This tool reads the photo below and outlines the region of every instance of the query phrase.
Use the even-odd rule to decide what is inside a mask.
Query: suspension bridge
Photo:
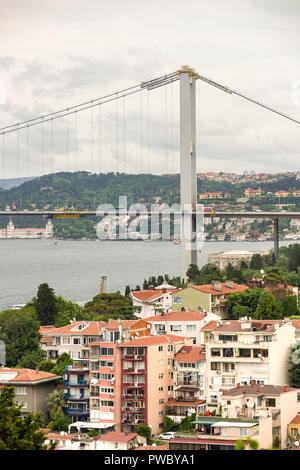
[[[246,95],[198,74],[194,69],[188,66],[183,66],[177,71],[112,92],[97,98],[28,119],[0,128],[1,146],[0,170],[4,180],[11,157],[7,149],[7,140],[11,135],[15,136],[16,174],[18,178],[23,171],[29,176],[31,165],[30,161],[32,152],[31,135],[32,129],[37,129],[40,140],[40,151],[41,175],[57,173],[55,162],[55,145],[60,138],[65,139],[64,171],[78,171],[78,139],[79,115],[90,112],[90,130],[88,138],[90,142],[90,156],[89,169],[94,172],[96,162],[100,173],[103,169],[103,112],[105,105],[115,103],[114,122],[115,146],[112,159],[117,173],[121,168],[125,173],[128,153],[128,135],[130,124],[127,119],[127,104],[130,97],[140,94],[139,130],[142,150],[146,142],[148,173],[152,159],[149,92],[164,87],[165,91],[165,122],[168,114],[167,102],[171,105],[172,124],[168,128],[165,124],[165,162],[168,167],[169,150],[168,145],[175,154],[174,106],[176,102],[174,95],[174,83],[179,81],[180,98],[179,102],[180,136],[179,146],[180,160],[180,205],[181,225],[185,227],[182,233],[181,276],[185,279],[187,269],[190,264],[197,264],[196,227],[197,205],[196,133],[196,84],[199,80],[229,94],[238,96],[297,125],[300,121]],[[278,259],[279,247],[279,239],[278,222],[280,218],[300,218],[300,212],[253,212],[215,211],[213,217],[223,218],[268,218],[274,220],[274,254]],[[0,215],[44,216],[52,218],[58,215],[57,211],[28,211],[14,210],[0,212]],[[76,217],[97,216],[97,211],[76,211]],[[98,149],[95,156],[95,127],[97,131]],[[65,211],[65,216],[74,217],[74,211]],[[212,217],[210,213],[204,213],[204,217]],[[76,158],[71,160],[72,153]],[[118,215],[117,209],[113,215]]]

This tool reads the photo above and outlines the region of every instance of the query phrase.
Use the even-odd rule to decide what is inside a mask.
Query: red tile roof
[[[178,289],[159,289],[161,290],[154,289],[150,289],[148,290],[136,291],[132,291],[131,294],[139,300],[143,302],[151,302],[156,299],[162,296],[163,294],[168,293],[172,293],[177,292]]]
[[[218,322],[216,321],[210,321],[210,322],[206,324],[206,325],[201,328],[202,331],[211,331],[215,329],[218,324]]]
[[[138,436],[138,434],[136,433],[130,433],[126,434],[125,432],[116,432],[112,431],[106,433],[102,436],[95,437],[95,440],[100,441],[107,441],[114,442],[127,443],[129,442]]]
[[[36,382],[47,379],[52,379],[59,377],[54,374],[42,371],[35,372],[37,370],[28,369],[0,368],[0,382],[4,383],[9,382]],[[9,379],[4,379],[4,374],[9,374],[12,373],[17,373],[16,377]]]
[[[221,288],[220,290],[216,289],[211,285],[213,284],[199,285],[192,285],[193,288],[200,291],[200,292],[209,293],[215,295],[221,295],[240,292],[246,289],[249,289],[248,285],[238,284],[232,283],[233,287],[227,287],[225,284],[227,283],[219,283],[221,284]]]
[[[300,424],[300,415],[296,415],[290,423],[291,424]]]
[[[164,335],[160,336],[150,336],[139,338],[138,339],[123,343],[118,346],[123,347],[137,347],[150,346],[158,344],[163,344],[175,342],[183,342],[185,338],[181,336],[169,335]]]
[[[164,321],[200,321],[204,319],[206,314],[190,310],[185,310],[187,311],[175,311],[169,312],[159,315],[148,317],[144,319],[149,322]]]
[[[205,360],[206,356],[205,353],[205,349],[203,346],[199,347],[189,346],[183,346],[180,351],[178,351],[174,358],[176,361],[181,362],[193,363],[201,360]]]
[[[103,327],[106,330],[117,330],[119,329],[119,325],[121,324],[123,329],[127,329],[138,321],[140,320],[121,320],[120,322],[117,320],[111,320],[110,322],[105,324]]]
[[[71,324],[57,328],[49,330],[49,332],[44,331],[43,334],[46,335],[56,336],[63,335],[77,335],[75,336],[82,335],[102,335],[102,329],[106,322],[100,321],[76,321]],[[80,329],[75,328],[84,323],[84,324],[88,325],[80,330]]]

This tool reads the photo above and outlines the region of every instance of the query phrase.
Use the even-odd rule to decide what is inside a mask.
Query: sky
[[[115,0],[0,0],[0,128],[11,124],[106,95],[161,75],[178,70],[183,65],[190,65],[200,74],[243,93],[300,120],[300,4],[299,0],[194,0],[187,2],[180,0],[125,1]],[[179,88],[177,83],[151,91],[147,91],[89,110],[49,123],[2,136],[0,130],[0,178],[35,176],[51,172],[82,170],[96,172],[117,171],[131,173],[149,172],[158,174],[179,172]],[[197,172],[224,171],[242,173],[246,170],[271,173],[298,170],[300,152],[299,125],[271,113],[236,96],[228,94],[197,80]]]

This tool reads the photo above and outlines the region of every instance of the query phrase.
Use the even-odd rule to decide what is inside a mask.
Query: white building
[[[134,307],[140,307],[140,312],[136,312],[136,316],[143,319],[149,316],[155,315],[158,312],[168,312],[172,307],[172,293],[176,292],[177,288],[174,286],[170,285],[165,281],[161,285],[151,289],[139,291],[132,291],[130,294]]]
[[[32,227],[22,228],[16,228],[13,223],[11,218],[6,228],[0,228],[0,239],[27,239],[46,238],[48,239],[53,237],[53,225],[49,218],[45,227],[46,228],[36,228]]]

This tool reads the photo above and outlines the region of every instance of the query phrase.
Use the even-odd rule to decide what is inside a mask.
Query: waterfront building
[[[157,312],[166,312],[170,310],[172,306],[172,293],[176,292],[177,288],[164,282],[161,286],[156,287],[152,289],[143,290],[139,291],[132,291],[130,294],[134,307],[139,307],[141,311],[136,311],[135,315],[140,318],[145,318],[157,314]]]
[[[89,401],[90,397],[89,384],[89,361],[88,360],[75,362],[71,365],[66,366],[64,377],[64,389],[66,401],[65,412],[72,420],[72,422],[78,421],[84,422],[89,420]]]
[[[239,266],[241,261],[245,261],[248,263],[250,262],[254,254],[259,254],[262,256],[269,254],[269,250],[252,251],[242,250],[230,250],[225,252],[213,253],[208,253],[208,264],[213,264],[217,266],[220,270],[224,270],[230,264],[235,267]]]
[[[0,228],[0,239],[26,239],[53,238],[53,223],[49,220],[44,228],[26,227],[28,228],[16,228],[13,223],[11,217],[6,228]]]
[[[45,424],[49,423],[49,414],[47,400],[49,393],[53,392],[57,381],[60,377],[54,374],[41,371],[38,368],[35,370],[23,368],[8,368],[4,367],[0,369],[0,394],[3,386],[15,386],[15,394],[14,401],[18,404],[22,404],[21,410],[21,414],[24,418],[30,413],[35,413],[41,411]]]

